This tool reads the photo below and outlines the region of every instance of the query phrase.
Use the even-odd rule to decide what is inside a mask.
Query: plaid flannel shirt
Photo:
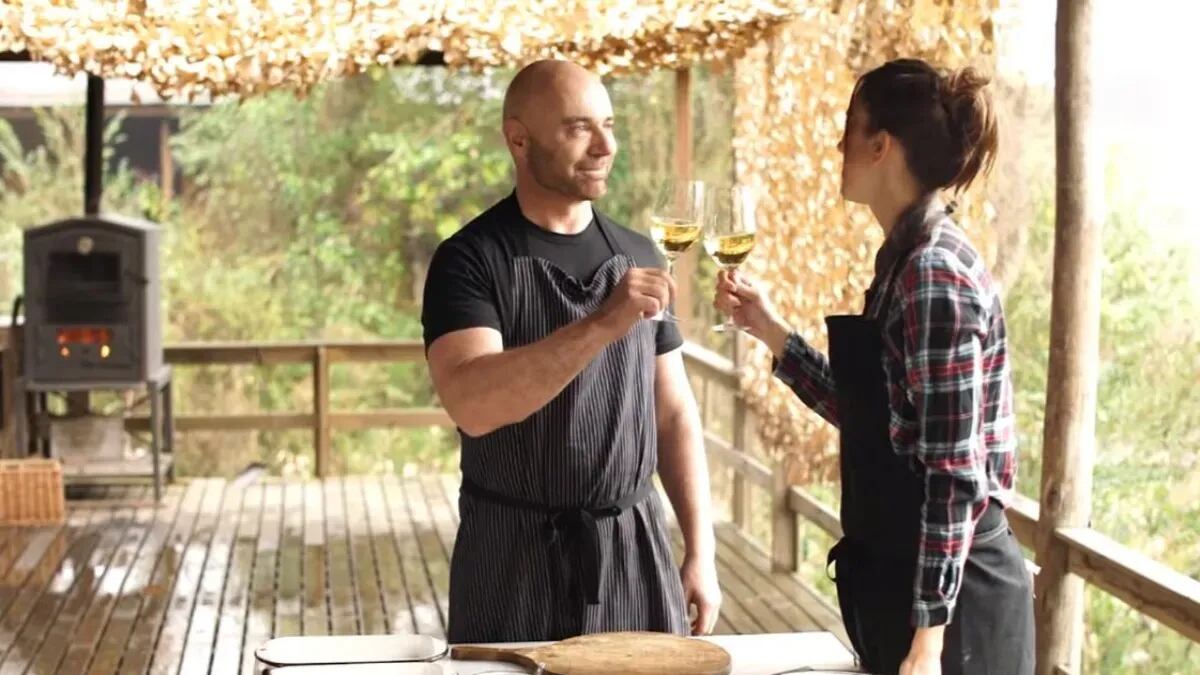
[[[874,289],[866,315],[884,318],[884,369],[890,395],[890,435],[894,452],[911,458],[915,470],[924,475],[926,496],[920,516],[920,538],[911,620],[915,627],[944,625],[951,621],[974,531],[989,498],[1010,504],[1015,474],[1015,443],[1012,382],[1007,359],[1005,322],[998,294],[980,256],[936,202],[919,205],[899,221],[877,256]],[[836,426],[838,422],[835,386],[827,358],[793,333],[774,373],[812,409]],[[895,277],[897,285],[888,307],[880,307],[894,264],[904,265]]]

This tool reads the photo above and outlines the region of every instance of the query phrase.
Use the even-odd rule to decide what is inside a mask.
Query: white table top
[[[802,667],[837,671],[842,670],[857,672],[852,653],[830,632],[806,632],[801,633],[709,636],[704,638],[726,649],[731,654],[733,675],[770,675]],[[506,672],[523,673],[528,671],[514,665],[484,662],[466,662],[450,661],[451,668],[458,675],[477,675]],[[502,646],[528,646],[523,644]]]

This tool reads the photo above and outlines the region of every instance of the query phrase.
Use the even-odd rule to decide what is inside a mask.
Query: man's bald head
[[[533,63],[520,70],[510,84],[505,95],[503,115],[503,132],[517,169],[519,181],[531,179],[545,189],[577,200],[590,200],[603,195],[616,150],[612,105],[605,87],[597,76],[576,64],[564,61],[545,60]]]
[[[603,84],[595,74],[572,62],[557,60],[542,60],[527,65],[518,72],[507,88],[503,108],[504,120],[515,118],[523,120],[531,116],[531,112],[544,110],[547,103],[558,102],[564,97],[591,86],[603,88]]]

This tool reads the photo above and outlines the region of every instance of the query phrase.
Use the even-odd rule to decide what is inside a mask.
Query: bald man
[[[427,279],[422,320],[431,376],[443,405],[461,431],[461,521],[451,563],[449,637],[455,643],[550,640],[599,631],[638,630],[701,634],[711,632],[721,600],[715,570],[708,476],[699,417],[680,355],[681,337],[675,324],[654,320],[671,303],[674,289],[651,242],[599,213],[591,203],[604,195],[616,150],[612,104],[600,79],[573,63],[546,61],[527,66],[512,80],[504,102],[503,132],[515,166],[516,190],[443,243],[435,253]],[[657,471],[682,528],[686,551],[681,565],[675,566],[661,502],[651,481]]]

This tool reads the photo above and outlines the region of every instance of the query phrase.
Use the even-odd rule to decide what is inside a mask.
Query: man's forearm
[[[602,321],[593,316],[562,328],[538,342],[518,348],[474,358],[455,367],[441,392],[442,402],[458,426],[469,435],[479,436],[504,426],[522,421],[549,403],[609,344],[617,337]]]
[[[660,420],[658,433],[659,453],[659,474],[677,517],[685,543],[685,554],[689,556],[711,556],[716,553],[712,521],[710,483],[702,427],[698,411],[693,403],[668,419]]]

